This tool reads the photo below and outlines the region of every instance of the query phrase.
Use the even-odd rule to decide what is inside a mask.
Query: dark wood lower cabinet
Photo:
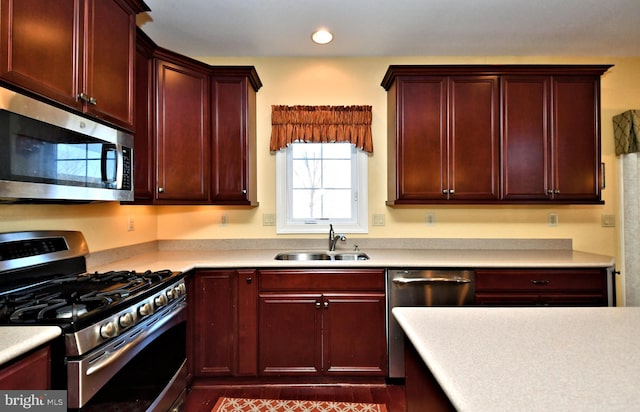
[[[612,292],[615,288],[606,268],[548,269],[528,269],[476,269],[475,274],[475,292],[476,304],[480,305],[501,306],[599,306],[615,305]]]
[[[318,377],[367,377],[384,378],[387,369],[386,357],[384,269],[328,270],[222,270],[198,270],[188,275],[189,295],[189,360],[194,378],[241,377],[288,377],[295,376]]]
[[[382,377],[386,375],[385,302],[383,270],[369,270],[293,271],[282,270],[278,271],[260,271],[261,284],[259,295],[259,373],[263,376],[375,376]]]
[[[0,367],[0,389],[5,390],[44,390],[51,389],[51,372],[50,347],[46,346],[30,353],[6,365]]]
[[[255,270],[198,270],[187,279],[190,286],[189,295],[192,303],[189,310],[189,357],[193,375],[197,377],[204,377],[256,375],[257,334],[256,319],[256,291]]]

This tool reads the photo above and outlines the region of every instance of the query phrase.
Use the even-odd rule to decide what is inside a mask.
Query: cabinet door
[[[133,128],[134,104],[134,85],[135,27],[135,15],[118,0],[88,0],[89,6],[86,14],[85,35],[85,61],[82,91],[96,101],[86,105],[86,111],[94,116],[129,129]]]
[[[444,189],[452,200],[497,200],[499,196],[499,143],[498,134],[499,126],[498,119],[499,105],[498,82],[497,76],[451,76],[449,88],[449,107],[448,174],[448,182]],[[428,175],[423,178],[429,179]]]
[[[322,303],[320,294],[291,293],[283,294],[261,294],[259,300],[259,370],[261,375],[320,375],[322,371]]]
[[[447,78],[440,76],[402,78],[398,80],[397,91],[396,123],[397,121],[396,141],[391,143],[396,147],[395,159],[391,159],[391,167],[395,167],[396,182],[389,182],[395,185],[395,193],[389,193],[398,201],[411,201],[429,199],[445,199],[447,195],[442,193],[447,186],[446,170],[447,166]]]
[[[81,48],[83,43],[82,33],[83,23],[81,18],[84,0],[60,0],[52,1],[30,0],[2,0],[1,5],[1,46],[0,75],[2,79],[40,95],[57,101],[70,107],[81,109],[83,104],[77,100],[80,84],[79,76],[83,68]]]
[[[155,196],[155,155],[154,128],[153,124],[154,114],[153,98],[154,94],[153,83],[153,67],[154,61],[152,57],[153,47],[147,37],[139,30],[137,44],[135,79],[136,86],[135,113],[136,118],[135,123],[134,156],[134,178],[135,202],[151,203]]]
[[[237,204],[248,204],[249,180],[249,149],[248,145],[249,121],[248,83],[245,77],[221,77],[215,76],[211,78],[212,95],[212,182],[212,201],[216,203]]]
[[[357,294],[325,294],[323,300],[323,346],[325,363],[324,368],[327,375],[367,375],[384,376],[386,372],[385,304],[385,295],[381,293],[359,293]]]
[[[502,197],[506,200],[549,200],[549,196],[551,163],[549,157],[550,149],[549,145],[550,81],[550,76],[504,76],[501,83],[502,93],[502,154],[503,192]]]
[[[235,271],[198,271],[195,276],[194,285],[193,319],[190,320],[194,323],[193,346],[193,366],[195,376],[202,376],[231,375],[234,369],[235,360],[237,313],[237,277]]]
[[[157,173],[156,178],[156,199],[170,203],[188,202],[195,203],[199,202],[204,203],[208,201],[210,168],[209,167],[209,119],[208,76],[206,72],[201,72],[169,62],[157,60],[157,108],[156,131],[157,135],[156,148]]]
[[[552,134],[553,143],[552,148],[554,182],[553,183],[554,199],[572,201],[600,201],[600,161],[599,96],[600,82],[599,77],[561,76],[553,77],[552,90],[553,129]]]
[[[49,346],[39,349],[0,369],[0,390],[46,390],[51,389],[51,350]]]

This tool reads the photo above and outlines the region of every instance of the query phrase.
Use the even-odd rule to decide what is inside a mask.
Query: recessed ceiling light
[[[325,29],[320,29],[312,34],[312,39],[315,43],[320,44],[326,44],[332,41],[333,37],[332,33]]]

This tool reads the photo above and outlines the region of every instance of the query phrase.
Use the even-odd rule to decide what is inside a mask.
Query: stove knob
[[[180,295],[185,295],[186,293],[186,287],[184,283],[180,283],[177,287]]]
[[[115,326],[113,322],[108,322],[101,326],[100,331],[100,335],[104,338],[106,339],[111,338],[115,336],[117,331]]]
[[[166,295],[163,294],[158,296],[154,299],[155,306],[159,308],[160,307],[164,306],[168,303],[168,299]]]
[[[169,300],[172,300],[176,298],[177,296],[176,290],[173,288],[170,289],[166,291],[166,295]]]
[[[138,308],[138,312],[140,316],[146,316],[151,314],[152,312],[152,307],[149,303],[145,303]]]
[[[119,323],[121,327],[126,328],[132,326],[134,322],[134,319],[131,313],[127,313],[119,317]]]

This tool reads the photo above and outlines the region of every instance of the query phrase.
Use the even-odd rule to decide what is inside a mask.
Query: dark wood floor
[[[187,397],[185,412],[209,412],[221,396],[231,397],[303,400],[319,400],[349,402],[360,402],[386,404],[388,412],[405,412],[406,408],[404,386],[379,384],[370,385],[360,384],[328,384],[326,385],[247,385],[225,386],[221,385],[209,386],[198,386],[192,387]]]

